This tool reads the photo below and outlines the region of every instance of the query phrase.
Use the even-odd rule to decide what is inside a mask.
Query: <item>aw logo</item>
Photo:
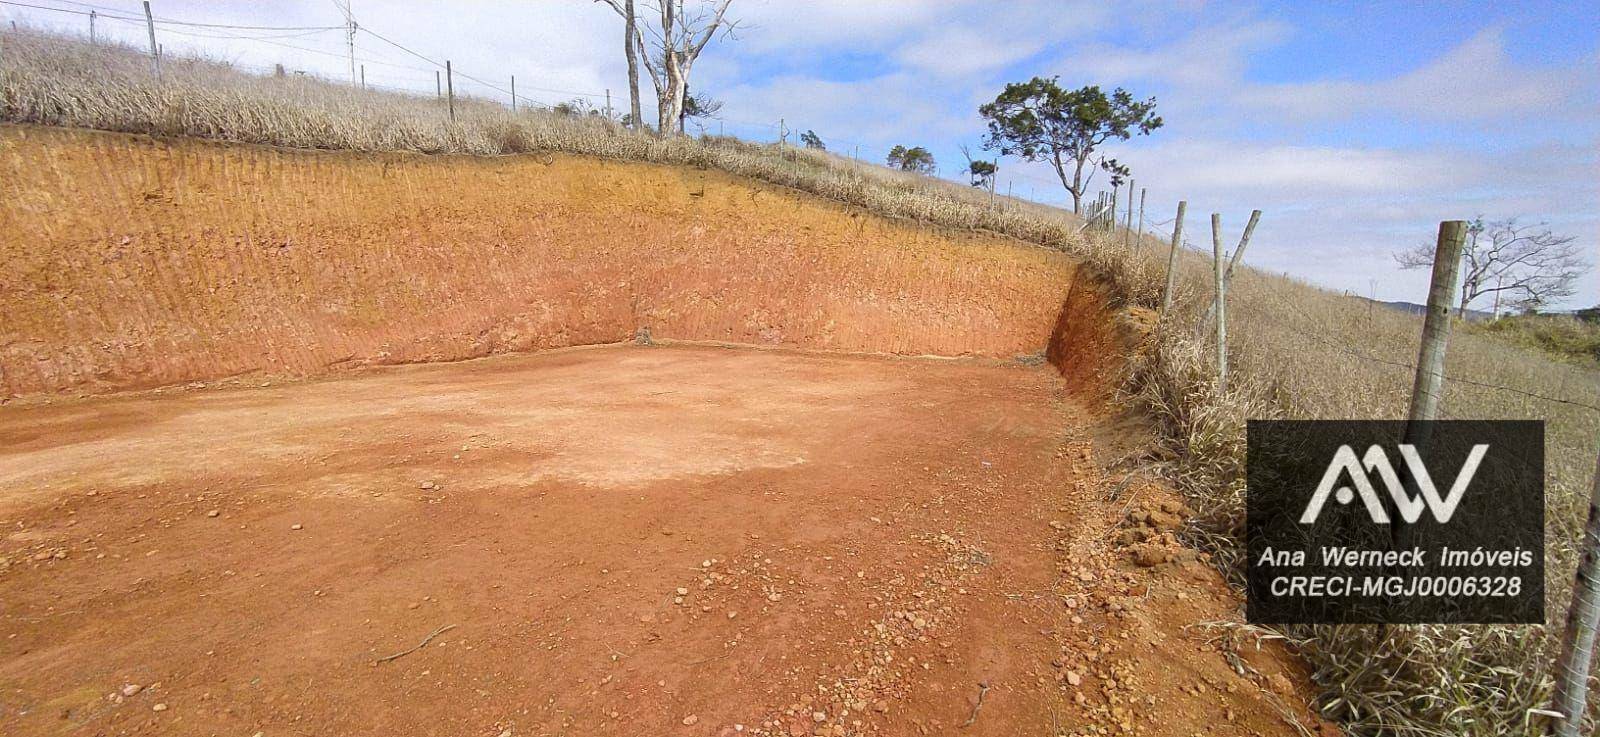
[[[1383,446],[1374,444],[1359,459],[1351,445],[1340,445],[1299,519],[1300,524],[1315,524],[1330,495],[1341,505],[1348,505],[1359,497],[1375,525],[1388,525],[1391,519],[1371,481],[1370,475],[1375,473],[1406,524],[1417,522],[1426,508],[1440,524],[1449,522],[1489,449],[1489,444],[1474,444],[1447,493],[1441,498],[1430,472],[1414,445],[1402,444],[1397,446],[1410,477],[1420,493],[1414,498],[1404,487]],[[1336,485],[1344,476],[1350,480],[1351,485]]]
[[[1539,421],[1251,421],[1247,425],[1245,567],[1247,619],[1256,624],[1542,623],[1544,619],[1544,423]]]

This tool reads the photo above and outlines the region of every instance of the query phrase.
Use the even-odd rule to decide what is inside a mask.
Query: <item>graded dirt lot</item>
[[[1287,657],[1232,627],[1238,603],[1205,564],[1194,561],[1138,567],[1114,540],[1124,519],[1160,499],[1160,490],[1108,473],[1095,419],[1050,366],[682,346],[614,346],[380,369],[307,382],[257,381],[0,407],[0,735],[314,735],[1297,734],[1293,721],[1315,731]]]

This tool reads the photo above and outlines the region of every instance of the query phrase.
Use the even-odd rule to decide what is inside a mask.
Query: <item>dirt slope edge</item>
[[[303,151],[24,126],[0,126],[0,259],[0,396],[57,391],[111,391],[254,373],[312,375],[347,366],[463,359],[492,353],[622,341],[644,331],[655,337],[870,352],[1007,357],[1044,352],[1078,270],[1064,255],[1000,237],[938,230],[873,216],[839,204],[716,172],[565,156],[466,157]]]

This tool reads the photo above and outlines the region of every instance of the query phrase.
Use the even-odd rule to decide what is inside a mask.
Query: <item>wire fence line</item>
[[[81,18],[85,24],[71,30],[80,37],[86,27],[92,40],[94,22],[103,19],[142,30],[149,23],[163,35],[169,34],[188,39],[247,42],[343,61],[352,61],[357,68],[351,83],[365,88],[416,96],[443,95],[445,85],[438,75],[450,72],[457,96],[489,100],[508,107],[607,113],[617,120],[626,104],[627,90],[583,90],[549,87],[517,80],[513,92],[510,74],[490,75],[479,69],[467,69],[421,52],[363,24],[354,24],[354,37],[348,47],[340,40],[341,50],[318,48],[304,44],[329,34],[349,32],[350,25],[270,25],[200,22],[152,12],[149,19],[137,10],[75,0],[0,0],[1,5]],[[756,142],[797,144],[801,132],[813,132],[835,152],[858,160],[879,161],[889,146],[816,131],[813,127],[784,118],[774,121],[758,121],[723,115],[687,121],[699,135],[732,135]],[[1006,196],[1048,203],[1065,196],[1059,181],[1006,167],[1001,177],[1007,180]],[[342,78],[318,72],[258,64],[223,61],[233,67],[262,74],[291,73],[335,83],[346,82]],[[381,57],[380,46],[422,64],[404,63]],[[366,65],[418,75],[366,73]],[[963,166],[945,171],[958,177],[966,171]],[[1027,184],[1026,192],[1019,190],[1017,184]],[[547,94],[567,98],[554,101]]]
[[[1444,378],[1446,382],[1463,384],[1477,388],[1507,392],[1543,401],[1573,406],[1600,413],[1600,406],[1503,385],[1464,377],[1457,374],[1445,373]],[[1406,369],[1412,371],[1416,370],[1416,364],[1379,357],[1334,342],[1322,336],[1289,327],[1290,332],[1344,355],[1362,360]]]

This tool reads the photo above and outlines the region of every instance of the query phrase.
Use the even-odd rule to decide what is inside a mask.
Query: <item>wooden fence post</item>
[[[449,110],[449,115],[451,122],[455,121],[454,99],[453,86],[453,72],[451,60],[447,60],[446,63],[445,75],[447,98]]]
[[[1226,274],[1230,280],[1235,267],[1240,261],[1244,252],[1261,217],[1263,211],[1253,210],[1238,246],[1232,256]]]
[[[515,79],[515,75],[510,75],[511,112],[515,113],[517,109],[517,101]],[[608,109],[609,107],[609,100],[608,102]]]
[[[1597,458],[1596,473],[1589,506],[1587,523],[1581,541],[1582,556],[1577,569],[1572,600],[1569,610],[1560,658],[1556,665],[1556,681],[1552,709],[1562,715],[1551,730],[1559,737],[1579,737],[1587,706],[1588,683],[1597,630],[1600,626],[1600,458]]]
[[[1227,383],[1226,302],[1226,288],[1227,282],[1223,263],[1224,257],[1221,238],[1221,222],[1219,213],[1212,213],[1211,219],[1213,238],[1215,293],[1214,307],[1216,315],[1217,385],[1219,394],[1226,391]]]
[[[1130,179],[1127,200],[1127,205],[1126,212],[1124,216],[1124,242],[1125,248],[1131,248],[1132,240],[1132,220],[1133,216],[1134,180]]]
[[[1147,188],[1140,188],[1138,220],[1138,230],[1142,241],[1144,221],[1144,214]]]
[[[1176,276],[1175,272],[1178,253],[1182,240],[1182,234],[1186,208],[1186,201],[1180,201],[1178,205],[1168,262],[1165,286],[1163,291],[1161,308],[1158,317],[1158,329],[1164,321],[1172,302]]]
[[[1442,221],[1439,227],[1421,346],[1418,357],[1416,374],[1408,417],[1410,421],[1431,420],[1436,417],[1443,380],[1444,359],[1451,325],[1450,313],[1467,229],[1466,221]]]
[[[360,85],[362,90],[367,90],[367,85],[365,79],[365,68],[364,64],[360,64]]]
[[[144,12],[147,23],[147,27],[153,71],[159,83],[161,75],[159,50],[156,40],[154,22],[149,0],[144,0],[143,5]]]
[[[1243,234],[1237,247],[1230,258],[1229,263],[1224,274],[1224,279],[1231,282],[1235,267],[1240,261],[1243,253],[1247,247],[1256,226],[1262,214],[1261,210],[1253,210]],[[1200,321],[1201,328],[1215,316],[1215,305],[1208,307],[1207,311]]]
[[[1445,355],[1452,321],[1450,316],[1467,229],[1467,221],[1442,221],[1439,226],[1423,329],[1422,341],[1416,365],[1416,372],[1403,442],[1414,447],[1427,445],[1431,436],[1431,426],[1425,423],[1436,419],[1443,387]],[[1391,549],[1400,550],[1411,546],[1412,533],[1408,525],[1393,525],[1390,529]],[[1416,482],[1408,471],[1400,473],[1400,481],[1412,497],[1417,497]],[[1404,629],[1394,629],[1393,636],[1404,637]],[[1385,638],[1391,636],[1385,624]]]
[[[1116,223],[1116,209],[1117,201],[1120,196],[1120,184],[1115,184],[1108,198],[1108,217],[1106,223],[1106,227],[1107,231],[1114,234]]]
[[[437,70],[435,70],[436,82],[436,100],[443,99],[443,91],[441,77],[441,73]]]

